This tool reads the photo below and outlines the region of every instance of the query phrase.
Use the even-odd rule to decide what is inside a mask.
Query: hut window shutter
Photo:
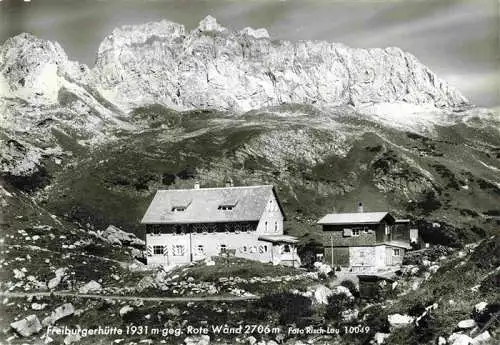
[[[152,256],[153,251],[153,247],[151,246],[147,246],[147,256]]]
[[[346,237],[351,237],[352,235],[352,229],[348,228],[344,228],[343,231],[343,236]]]

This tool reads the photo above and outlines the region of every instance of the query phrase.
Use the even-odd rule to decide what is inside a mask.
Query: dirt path
[[[5,298],[16,298],[39,297],[48,297],[52,296],[65,297],[70,297],[92,299],[101,299],[137,301],[137,300],[148,301],[162,301],[176,303],[211,301],[227,302],[238,301],[246,301],[259,299],[259,296],[197,296],[175,297],[154,297],[132,296],[109,295],[89,294],[83,294],[67,291],[56,291],[54,292],[1,292],[0,297]]]

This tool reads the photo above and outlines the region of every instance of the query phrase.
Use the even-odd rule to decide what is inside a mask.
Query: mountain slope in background
[[[178,180],[200,179],[205,185],[221,183],[221,176],[230,175],[240,183],[273,183],[278,185],[289,204],[287,211],[302,219],[311,220],[325,212],[348,210],[360,199],[371,209],[395,209],[400,215],[431,216],[454,225],[471,229],[471,224],[492,230],[497,215],[493,209],[499,193],[499,118],[494,112],[469,106],[465,98],[417,61],[415,57],[396,48],[363,50],[325,42],[300,42],[272,41],[264,29],[247,29],[234,33],[219,25],[213,17],[206,17],[191,33],[179,24],[165,21],[117,29],[101,43],[94,68],[69,61],[60,45],[24,33],[7,40],[0,49],[1,165],[4,177],[10,184],[37,194],[53,210],[81,221],[88,216],[101,226],[113,221],[130,229],[137,229],[137,222],[148,199],[157,188],[167,188]],[[180,110],[193,108],[207,109],[202,112]]]

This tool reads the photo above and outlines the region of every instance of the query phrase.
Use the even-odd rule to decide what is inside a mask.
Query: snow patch
[[[447,112],[437,108],[431,104],[414,104],[398,102],[399,103],[382,103],[366,105],[361,105],[358,110],[361,114],[366,116],[375,121],[387,126],[407,131],[412,130],[421,134],[433,132],[436,125],[443,126],[451,125],[464,118],[463,116]]]

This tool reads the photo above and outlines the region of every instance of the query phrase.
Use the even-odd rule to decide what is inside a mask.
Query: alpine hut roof
[[[318,222],[318,224],[333,225],[362,224],[376,224],[387,218],[390,223],[394,223],[395,219],[387,212],[358,212],[354,213],[336,213],[328,214],[321,218]]]
[[[169,190],[158,190],[140,223],[147,224],[181,224],[227,222],[244,221],[259,221],[273,193],[284,216],[284,214],[275,190],[272,185],[261,185],[259,186],[246,186],[215,188],[204,188]]]

